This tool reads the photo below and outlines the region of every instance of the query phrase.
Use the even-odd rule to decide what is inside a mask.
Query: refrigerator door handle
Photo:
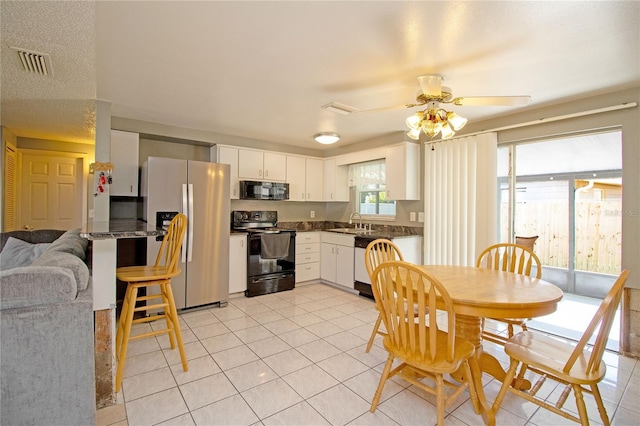
[[[194,208],[193,201],[194,203],[193,196],[193,184],[189,184],[188,193],[189,208],[188,225],[188,252],[187,257],[188,255],[187,261],[190,262],[192,261],[193,241],[193,220]]]
[[[183,214],[188,215],[187,194],[187,184],[182,184],[182,210]],[[186,233],[183,242],[181,259],[181,263],[185,263],[187,260],[186,256],[187,252],[185,243],[186,243],[187,236]],[[188,217],[188,227],[191,223],[191,221]]]

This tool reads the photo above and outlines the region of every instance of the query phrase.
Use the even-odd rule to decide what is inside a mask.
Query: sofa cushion
[[[10,237],[7,241],[4,247],[0,253],[0,270],[7,270],[12,268],[31,265],[33,261],[41,255],[45,250],[51,246],[51,243],[47,243],[33,244],[16,238]]]
[[[80,236],[80,228],[67,231],[52,243],[47,251],[53,251],[70,253],[78,257],[82,260],[86,260],[86,252],[88,245],[88,240]]]
[[[73,254],[69,253],[53,251],[50,248],[32,263],[32,266],[52,266],[66,268],[72,272],[76,280],[77,286],[77,292],[85,290],[88,284],[89,278],[89,271],[87,265],[79,258]]]
[[[62,230],[44,229],[40,229],[38,230],[20,230],[4,232],[0,233],[0,250],[4,247],[9,238],[13,237],[33,244],[38,243],[48,243],[52,242],[67,231]]]
[[[51,267],[29,266],[15,268],[0,272],[1,283],[0,288],[0,309],[3,310],[70,302],[76,299],[77,293],[77,282],[71,270],[67,268]]]

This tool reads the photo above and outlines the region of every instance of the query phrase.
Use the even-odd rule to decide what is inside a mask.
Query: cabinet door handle
[[[262,171],[260,168],[258,175],[261,176],[262,176]]]

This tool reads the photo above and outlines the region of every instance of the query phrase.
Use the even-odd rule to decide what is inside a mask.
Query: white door
[[[77,158],[30,154],[22,154],[22,179],[20,203],[21,207],[21,227],[25,229],[59,229],[66,230],[82,227],[83,159]]]

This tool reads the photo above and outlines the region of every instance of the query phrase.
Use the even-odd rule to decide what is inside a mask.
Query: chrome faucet
[[[354,215],[357,215],[359,219],[359,225],[356,226],[357,229],[362,228],[362,218],[359,212],[357,211],[355,211],[350,214],[350,215],[348,223],[351,225],[353,223],[353,219]]]

